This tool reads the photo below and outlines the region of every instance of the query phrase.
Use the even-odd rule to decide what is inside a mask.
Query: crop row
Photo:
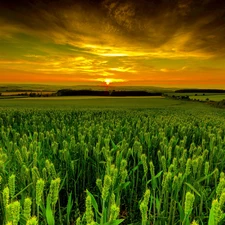
[[[86,111],[60,110],[55,111],[47,110],[14,110],[0,111],[0,224],[15,225],[52,224],[64,224],[68,225],[77,224],[140,224],[144,225],[151,224],[169,225],[180,224],[207,224],[212,225],[223,224],[224,220],[225,186],[225,125],[223,112],[216,114],[209,113],[203,115],[198,111],[168,110],[162,111],[155,109],[140,111]]]

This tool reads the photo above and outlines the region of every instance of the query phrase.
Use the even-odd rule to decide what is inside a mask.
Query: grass
[[[220,95],[224,95],[225,97],[225,94],[217,93],[181,93],[171,92],[169,93],[164,93],[167,94],[169,96],[173,96],[171,95],[178,96],[192,96],[199,97],[204,96],[202,97],[207,96],[211,96]],[[198,96],[195,96],[196,95]]]
[[[194,103],[194,105],[199,108],[204,107],[202,104],[195,103],[175,100],[171,99],[155,97],[142,97],[138,98],[132,97],[117,97],[115,98],[107,97],[50,97],[48,98],[34,98],[12,99],[0,99],[0,107],[3,108],[21,108],[19,109],[26,108],[44,108],[67,109],[81,109],[85,108],[92,109],[141,109],[161,108],[170,107],[179,107],[192,108]]]
[[[50,95],[51,94],[55,92],[43,91],[31,91],[33,92],[29,91],[25,92],[27,91],[19,92],[20,91],[10,92],[6,91],[8,92],[4,92],[3,91],[2,96],[10,96],[21,97],[17,95],[22,94],[28,93],[27,94],[29,95],[30,93],[43,94],[43,95],[48,94]]]
[[[167,93],[169,97],[170,96],[189,96],[191,100],[192,99],[201,100],[205,101],[208,97],[209,100],[216,101],[220,101],[224,99],[225,99],[225,94],[217,93]]]
[[[195,99],[204,100],[205,101],[207,99],[214,101],[223,101],[221,100],[225,99],[225,94],[221,94],[223,95],[219,94],[217,95],[216,93],[215,95],[211,95],[201,96],[190,96],[191,99]]]

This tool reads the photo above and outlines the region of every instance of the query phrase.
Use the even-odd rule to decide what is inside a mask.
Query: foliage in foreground
[[[217,225],[224,223],[225,183],[224,165],[225,155],[225,130],[224,115],[222,111],[215,114],[208,113],[208,115],[192,110],[186,112],[182,110],[159,110],[155,109],[143,111],[95,111],[89,112],[68,110],[64,111],[38,110],[14,110],[0,111],[0,224],[9,225],[63,224],[67,225],[78,224],[102,225],[133,224],[173,224],[191,225],[202,224]]]

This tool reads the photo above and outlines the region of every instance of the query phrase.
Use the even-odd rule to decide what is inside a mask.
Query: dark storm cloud
[[[121,52],[129,55],[128,52],[140,52],[140,55],[150,54],[150,56],[175,57],[189,56],[194,57],[204,56],[212,57],[223,56],[225,53],[225,48],[223,44],[225,40],[225,1],[221,0],[176,0],[172,1],[164,0],[104,0],[100,1],[88,0],[81,0],[77,1],[67,0],[20,0],[18,1],[2,0],[0,4],[0,25],[2,25],[2,30],[0,34],[5,35],[18,32],[25,32],[31,35],[35,35],[41,38],[54,40],[54,42],[62,44],[66,43],[75,46],[82,45],[95,54],[104,54],[107,52],[116,53],[111,49],[122,48]]]

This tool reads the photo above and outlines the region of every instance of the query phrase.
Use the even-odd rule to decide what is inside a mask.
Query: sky
[[[106,82],[116,85],[143,86],[217,88],[225,88],[225,0],[219,0],[92,0],[0,0],[0,83],[32,83],[88,85],[100,85]]]

